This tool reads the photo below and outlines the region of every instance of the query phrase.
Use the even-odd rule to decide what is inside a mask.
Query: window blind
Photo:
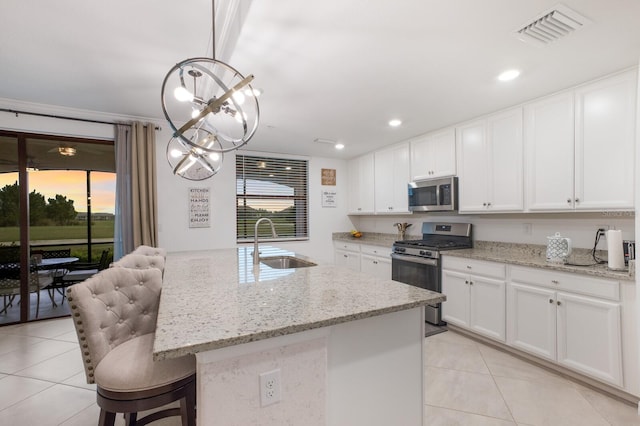
[[[308,160],[287,159],[242,155],[236,155],[237,242],[253,240],[255,223],[259,218],[266,217],[273,221],[278,237],[273,240],[269,223],[262,223],[258,231],[258,235],[261,239],[275,241],[308,239]]]

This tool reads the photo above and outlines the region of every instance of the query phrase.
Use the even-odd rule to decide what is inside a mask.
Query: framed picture
[[[322,207],[336,207],[336,198],[337,193],[336,190],[331,190],[323,189],[322,192]]]
[[[203,228],[210,227],[210,188],[189,188],[189,228]]]

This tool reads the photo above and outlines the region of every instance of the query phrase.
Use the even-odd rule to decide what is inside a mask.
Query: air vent
[[[522,41],[540,46],[549,44],[562,38],[591,23],[591,21],[578,13],[559,3],[553,8],[543,13],[537,17],[531,22],[521,27],[516,33],[517,37]]]

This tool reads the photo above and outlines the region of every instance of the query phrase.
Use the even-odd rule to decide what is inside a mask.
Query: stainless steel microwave
[[[427,179],[408,183],[408,198],[409,210],[418,212],[439,211],[452,211],[457,210],[457,177],[452,176],[448,177],[433,179]]]

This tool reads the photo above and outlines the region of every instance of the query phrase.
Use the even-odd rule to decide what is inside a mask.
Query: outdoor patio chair
[[[180,400],[180,408],[170,408],[152,413],[139,421],[141,425],[168,416],[181,416],[183,426],[195,426],[196,363],[193,355],[157,361],[153,360],[153,346],[162,280],[161,272],[156,268],[136,269],[113,267],[104,270],[92,277],[67,289],[67,296],[81,349],[87,382],[97,384],[97,403],[100,408],[99,426],[113,425],[116,413],[125,413],[126,425],[135,425],[138,412],[158,408]]]
[[[8,308],[12,307],[16,296],[20,295],[20,263],[0,263],[0,293],[3,297],[3,308],[0,312],[0,314],[6,313]],[[36,319],[39,315],[40,299],[40,291],[53,282],[53,278],[44,271],[39,271],[36,258],[31,258],[29,269],[29,293],[36,293]]]
[[[80,282],[94,275],[100,271],[109,267],[110,260],[109,249],[103,251],[99,262],[89,263],[76,262],[65,266],[64,274],[55,280],[47,289],[53,305],[56,306],[55,299],[55,291],[59,292],[62,296],[61,305],[64,301],[65,297],[65,289],[69,286],[78,282]]]

